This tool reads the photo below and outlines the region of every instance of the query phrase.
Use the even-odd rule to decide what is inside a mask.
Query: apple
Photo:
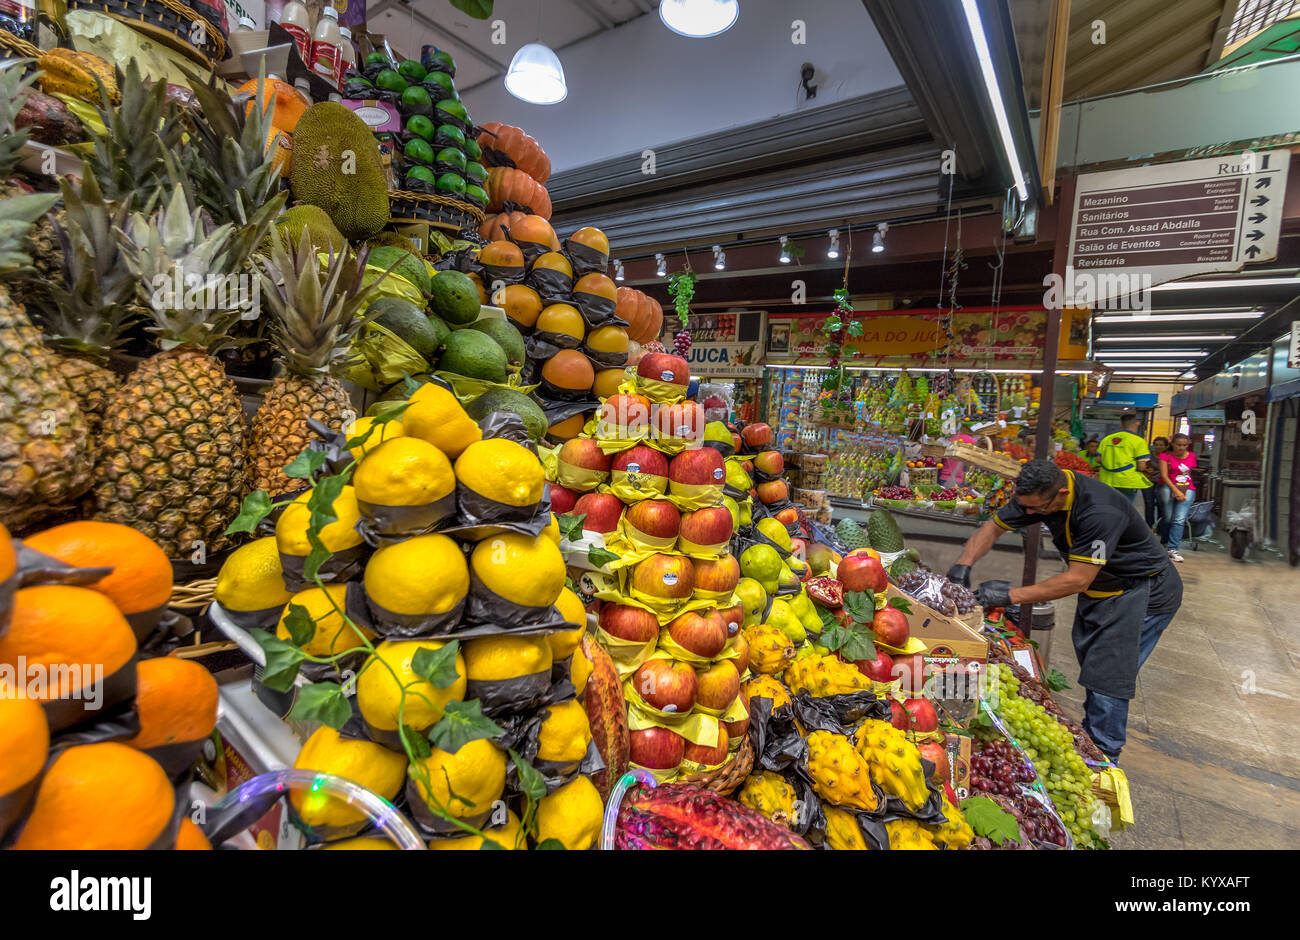
[[[909,698],[904,701],[904,708],[912,715],[914,729],[919,732],[930,732],[938,730],[938,715],[934,706],[927,698]]]
[[[738,584],[741,574],[739,563],[733,555],[727,555],[715,560],[695,560],[695,590],[713,594],[730,596]]]
[[[781,475],[785,468],[783,456],[779,451],[763,451],[754,458],[753,463],[756,469],[765,473],[775,476]]]
[[[733,606],[719,609],[719,614],[728,628],[729,636],[734,638],[740,636],[740,630],[743,625],[744,613],[743,605],[738,604]]]
[[[697,683],[696,703],[701,706],[720,711],[724,710],[733,702],[740,691],[740,678],[730,660],[722,660],[704,669],[696,669]]]
[[[935,741],[928,741],[918,745],[918,750],[922,758],[929,761],[935,765],[935,771],[930,779],[937,785],[942,785],[950,780],[951,774],[951,766],[947,751],[942,743]]]
[[[650,353],[642,357],[637,366],[637,376],[680,386],[689,386],[690,376],[689,365],[684,358],[666,353]]]
[[[630,732],[628,757],[630,762],[652,770],[671,770],[679,766],[684,756],[686,740],[675,732],[662,727],[650,727],[643,730]]]
[[[716,449],[703,447],[684,451],[669,461],[668,474],[670,484],[703,485],[716,485],[721,486],[725,478],[724,458]]]
[[[676,506],[667,500],[649,499],[635,503],[626,509],[626,524],[649,537],[659,539],[674,539],[678,536],[681,526],[681,516]]]
[[[684,599],[690,597],[694,587],[694,567],[690,559],[680,556],[657,553],[643,560],[632,569],[631,587],[648,596],[667,599]]]
[[[598,614],[598,624],[604,631],[617,638],[632,642],[647,643],[658,638],[659,633],[659,622],[657,617],[649,611],[636,606],[611,603],[604,603]]]
[[[905,646],[910,635],[910,629],[906,618],[902,612],[891,606],[886,606],[876,612],[871,624],[871,628],[881,642],[888,646],[901,649]]]
[[[906,710],[901,703],[894,699],[890,699],[890,705],[891,713],[890,724],[894,727],[900,730],[906,731],[910,729],[911,716]]]
[[[663,404],[655,406],[652,416],[653,425],[659,437],[681,439],[689,441],[699,442],[703,440],[706,421],[703,410],[697,402],[684,401],[676,404]]]
[[[727,626],[714,608],[704,611],[689,611],[680,615],[668,624],[667,631],[672,640],[684,649],[702,658],[712,658],[722,652],[726,645],[728,634]]]
[[[798,510],[793,507],[788,507],[779,511],[775,516],[776,519],[787,526],[798,523]]]
[[[701,745],[688,741],[683,751],[683,759],[695,762],[704,766],[716,766],[725,762],[729,752],[729,737],[724,727],[719,721],[718,728],[717,744],[711,746]]]
[[[788,486],[784,480],[775,480],[757,484],[756,490],[758,497],[763,503],[768,504],[778,502],[788,498]]]
[[[610,457],[604,453],[594,439],[576,437],[565,441],[559,452],[558,457],[559,462],[568,464],[572,466],[604,473],[610,470]]]
[[[606,534],[616,531],[623,512],[623,503],[615,495],[604,493],[587,493],[580,497],[573,508],[573,515],[586,515],[583,524],[584,530]]]
[[[664,478],[668,477],[668,458],[662,452],[643,444],[639,444],[616,455],[611,462],[611,470]]]
[[[551,511],[557,515],[570,514],[582,494],[564,487],[557,484],[550,484]]]
[[[741,462],[741,467],[750,478],[753,478],[755,471],[753,460],[745,460]]]
[[[850,554],[838,564],[836,577],[844,586],[845,591],[883,592],[888,585],[888,578],[884,568],[878,559],[868,555]]]
[[[608,426],[614,428],[623,428],[629,431],[641,430],[650,427],[651,403],[644,395],[621,393],[607,398],[601,408],[600,419]]]
[[[728,737],[733,739],[744,735],[747,731],[750,723],[748,698],[742,690],[738,696],[745,709],[746,717],[733,721],[722,721],[722,726],[726,730]]]
[[[734,521],[729,510],[724,506],[713,506],[688,512],[681,517],[680,540],[699,546],[724,546],[731,538],[734,528]]]
[[[875,659],[855,660],[854,664],[862,674],[875,681],[885,683],[892,681],[893,660],[887,653],[877,648]]]
[[[745,426],[742,433],[745,441],[751,448],[757,448],[770,444],[772,439],[772,429],[768,423],[756,422]]]
[[[736,632],[732,637],[733,648],[738,654],[736,658],[725,660],[733,665],[739,676],[743,676],[749,666],[750,660],[750,645],[743,632]]]
[[[662,711],[683,714],[689,712],[696,702],[697,692],[697,676],[689,664],[667,659],[651,659],[640,666],[633,674],[633,687],[648,704]]]

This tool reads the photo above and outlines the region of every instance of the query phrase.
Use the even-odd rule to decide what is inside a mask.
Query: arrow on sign
[[[1259,189],[1268,188],[1271,181],[1271,177],[1264,176],[1257,179],[1254,187],[1258,190]]]
[[[1257,224],[1264,222],[1266,218],[1266,214],[1262,213],[1256,213],[1250,216],[1248,221],[1252,223]]]
[[[1262,206],[1268,203],[1268,197],[1260,195],[1250,199],[1251,204],[1257,206]]]
[[[1254,241],[1258,241],[1260,239],[1264,237],[1264,232],[1257,230],[1247,233],[1244,236]]]
[[[1254,244],[1246,247],[1243,253],[1247,256],[1252,258],[1263,252],[1258,245]]]

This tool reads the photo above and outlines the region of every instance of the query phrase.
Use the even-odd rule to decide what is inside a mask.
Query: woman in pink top
[[[1192,472],[1197,466],[1196,456],[1190,452],[1190,441],[1187,435],[1177,434],[1171,440],[1171,450],[1158,455],[1161,484],[1169,487],[1172,502],[1165,544],[1171,559],[1176,562],[1185,561],[1179,551],[1187,517],[1196,497],[1195,483]]]

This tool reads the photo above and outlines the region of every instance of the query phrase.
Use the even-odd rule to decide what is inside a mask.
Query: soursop
[[[835,527],[836,535],[849,551],[860,548],[872,547],[867,532],[854,520],[845,517]]]
[[[875,509],[868,518],[866,531],[870,541],[870,547],[881,553],[891,553],[903,551],[904,543],[901,530],[893,516],[885,509]]]

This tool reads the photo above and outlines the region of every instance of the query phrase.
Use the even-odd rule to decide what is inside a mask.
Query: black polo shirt
[[[1028,513],[1014,498],[1003,506],[993,518],[1002,529],[1015,530],[1041,522],[1048,527],[1055,545],[1069,561],[1093,564],[1101,568],[1087,593],[1092,596],[1125,589],[1138,579],[1152,576],[1170,565],[1167,552],[1130,502],[1109,486],[1087,476],[1078,476],[1067,470],[1069,492],[1063,509],[1046,515]]]

